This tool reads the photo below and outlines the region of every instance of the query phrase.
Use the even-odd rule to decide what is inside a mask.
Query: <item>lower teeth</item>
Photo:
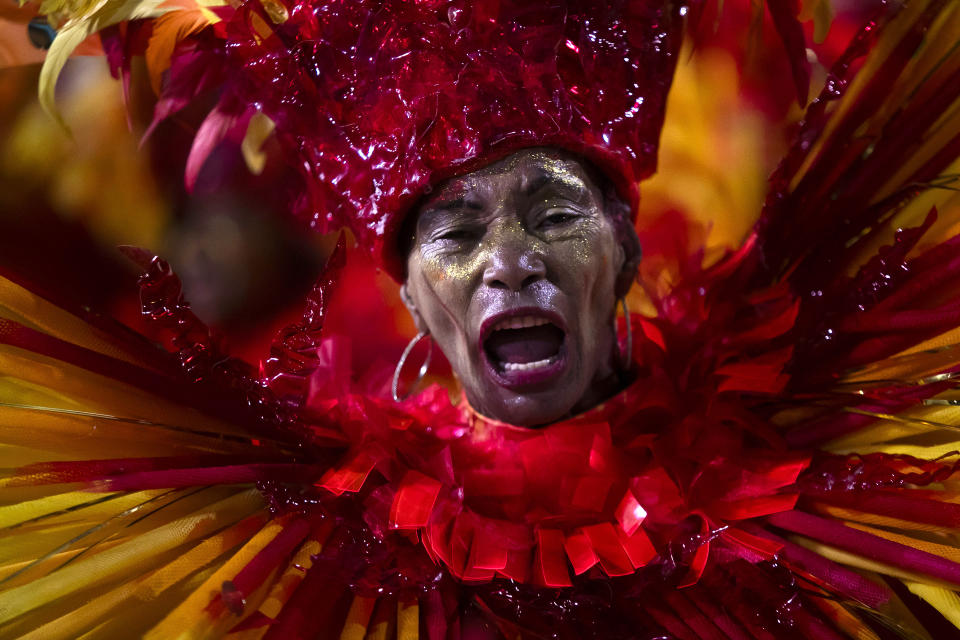
[[[554,362],[555,357],[552,357],[528,363],[514,363],[506,362],[502,364],[505,371],[523,371],[530,370],[546,366]]]

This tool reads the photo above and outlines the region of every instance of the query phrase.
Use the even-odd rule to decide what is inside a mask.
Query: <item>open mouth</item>
[[[551,377],[561,369],[565,358],[565,331],[549,318],[542,315],[524,314],[496,319],[490,328],[486,331],[482,346],[488,363],[501,381],[509,386],[539,382]]]

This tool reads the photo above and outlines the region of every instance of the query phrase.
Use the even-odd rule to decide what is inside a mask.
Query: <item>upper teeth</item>
[[[533,316],[514,316],[516,317],[507,318],[499,322],[493,327],[493,331],[505,329],[516,329],[525,328],[549,324],[550,322],[544,318]]]

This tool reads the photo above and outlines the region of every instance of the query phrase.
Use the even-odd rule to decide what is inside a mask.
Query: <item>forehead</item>
[[[472,191],[488,188],[494,188],[525,191],[534,191],[543,186],[552,185],[566,187],[577,191],[594,188],[596,186],[583,162],[571,154],[557,149],[535,148],[520,151],[476,171],[449,179],[440,185],[430,200],[463,194]]]

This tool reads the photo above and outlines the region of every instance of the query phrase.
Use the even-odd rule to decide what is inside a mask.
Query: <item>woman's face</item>
[[[528,148],[480,170],[445,182],[418,208],[413,244],[407,259],[408,275],[403,294],[421,330],[427,329],[450,362],[472,406],[486,416],[516,425],[533,426],[548,423],[589,407],[593,395],[614,377],[613,320],[617,279],[625,268],[624,251],[604,210],[604,197],[581,162],[559,150]]]

